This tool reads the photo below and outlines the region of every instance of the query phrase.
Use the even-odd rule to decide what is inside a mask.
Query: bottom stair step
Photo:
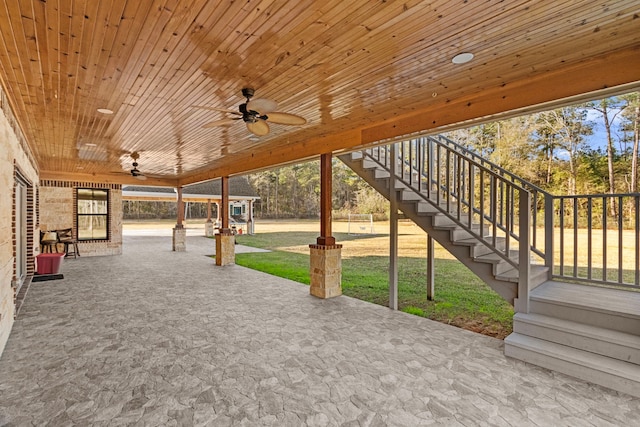
[[[637,397],[640,397],[640,365],[621,361],[563,345],[516,333],[512,333],[505,340],[505,355],[520,360],[555,371],[563,373],[574,377]]]
[[[581,323],[533,313],[516,313],[514,317],[513,330],[519,334],[553,342],[631,363],[637,364],[640,370],[640,330],[638,335],[634,335]]]

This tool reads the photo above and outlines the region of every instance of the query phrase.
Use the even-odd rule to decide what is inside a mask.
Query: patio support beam
[[[310,245],[310,294],[320,298],[329,298],[341,295],[341,251],[342,245],[335,243],[335,239],[332,235],[331,223],[332,219],[332,153],[321,154],[320,163],[320,180],[321,184],[320,207],[320,235],[316,240],[316,244]]]
[[[173,229],[172,240],[172,250],[177,252],[181,252],[186,251],[186,230],[183,225],[184,217],[184,211],[183,190],[182,186],[178,186],[176,190],[177,196],[177,221],[176,225]]]
[[[218,214],[221,218],[221,225],[220,232],[216,236],[216,265],[221,266],[235,264],[235,237],[232,233],[229,227],[229,177],[224,175],[221,179],[221,202],[219,206]]]
[[[426,282],[427,288],[427,298],[430,302],[434,299],[435,291],[435,271],[434,240],[429,234],[427,237],[427,278]]]
[[[332,163],[331,154],[321,154],[320,170],[321,180],[320,211],[320,235],[317,239],[317,245],[335,245],[335,239],[332,235]]]
[[[390,237],[389,260],[389,308],[396,311],[398,308],[398,219],[398,210],[396,184],[396,173],[398,152],[397,148],[397,144],[391,144],[390,176],[389,182],[390,190]]]

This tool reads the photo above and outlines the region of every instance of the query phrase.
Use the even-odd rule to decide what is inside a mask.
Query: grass
[[[399,310],[500,338],[504,338],[512,331],[513,308],[464,266],[440,248],[436,250],[435,279],[435,301],[428,301],[426,295],[426,254],[424,233],[406,225],[400,229],[403,233],[400,239],[402,250],[399,259],[399,287],[398,292]],[[309,285],[309,243],[313,243],[319,233],[305,230],[297,221],[295,226],[277,226],[269,232],[258,231],[254,236],[242,235],[236,236],[239,244],[267,249],[273,252],[236,254],[237,264]],[[343,294],[388,307],[388,234],[353,236],[338,232],[333,234],[343,246],[342,275]]]

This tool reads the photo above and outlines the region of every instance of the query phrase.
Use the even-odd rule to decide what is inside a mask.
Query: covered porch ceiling
[[[147,184],[184,185],[348,149],[415,132],[431,131],[577,99],[635,89],[640,81],[640,2],[636,0],[587,1],[510,1],[280,0],[218,1],[194,0],[22,0],[4,2],[0,7],[0,79],[43,179],[63,179],[120,183],[139,183],[130,173],[132,152],[139,152],[139,170],[151,177]],[[241,121],[204,129],[203,125],[235,115],[205,108],[238,110],[243,86],[256,89],[256,97],[277,101],[279,110],[304,117],[308,122],[300,127],[272,124],[270,134],[255,138]],[[451,58],[466,51],[475,56],[468,64],[454,64]],[[111,109],[114,114],[101,114],[98,109]]]

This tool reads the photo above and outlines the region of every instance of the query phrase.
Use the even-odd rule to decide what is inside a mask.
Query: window
[[[109,195],[108,190],[77,188],[77,232],[78,240],[104,240],[108,239],[109,210],[109,203],[108,205]]]

